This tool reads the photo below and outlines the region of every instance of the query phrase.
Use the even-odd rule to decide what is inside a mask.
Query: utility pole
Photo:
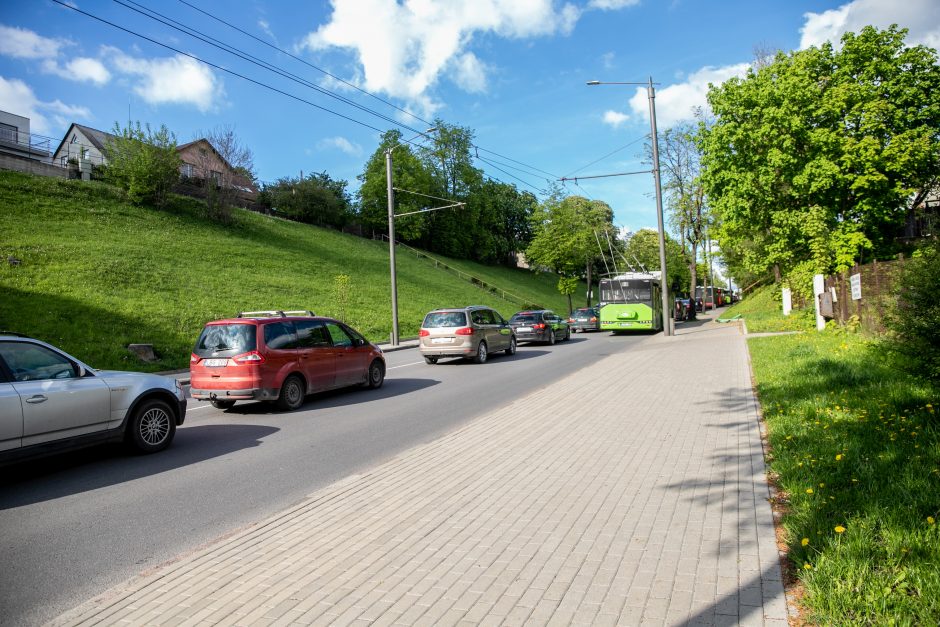
[[[655,105],[655,92],[651,76],[649,77],[648,92],[651,126],[651,135],[652,151],[657,210],[657,216],[661,278],[662,319],[664,335],[669,336],[673,335],[671,326],[672,320],[672,309],[669,305],[668,284],[665,248],[665,240],[660,170]]]
[[[388,216],[389,246],[391,291],[392,321],[391,346],[399,346],[399,328],[397,294],[397,283],[395,249],[394,210],[394,194],[392,176],[392,152],[394,147],[390,146],[385,152],[386,158],[387,182]]]

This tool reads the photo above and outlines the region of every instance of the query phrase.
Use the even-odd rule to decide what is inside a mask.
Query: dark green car
[[[522,311],[515,314],[510,318],[509,323],[518,341],[537,342],[546,343],[552,345],[558,340],[570,340],[571,330],[566,320],[558,316],[552,310],[535,310],[533,311]]]

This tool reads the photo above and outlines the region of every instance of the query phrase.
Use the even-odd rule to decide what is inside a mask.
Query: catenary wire
[[[648,136],[643,136],[632,141],[597,159],[574,171],[566,175],[562,178],[570,178],[574,174],[583,170],[629,147],[644,139]]]

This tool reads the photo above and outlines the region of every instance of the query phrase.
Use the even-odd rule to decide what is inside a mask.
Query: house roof
[[[68,140],[74,128],[80,130],[85,137],[89,140],[96,149],[103,153],[110,138],[115,138],[116,136],[110,133],[75,123],[72,123],[60,142],[56,149],[52,154],[57,154],[61,148]]]

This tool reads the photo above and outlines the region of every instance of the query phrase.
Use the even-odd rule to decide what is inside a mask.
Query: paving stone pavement
[[[439,439],[410,450],[370,470],[317,491],[296,506],[109,591],[51,622],[55,625],[461,625],[787,625],[787,616],[746,345],[738,326],[710,324],[680,329],[675,337],[650,336],[629,351],[604,358],[558,382],[488,414]]]

